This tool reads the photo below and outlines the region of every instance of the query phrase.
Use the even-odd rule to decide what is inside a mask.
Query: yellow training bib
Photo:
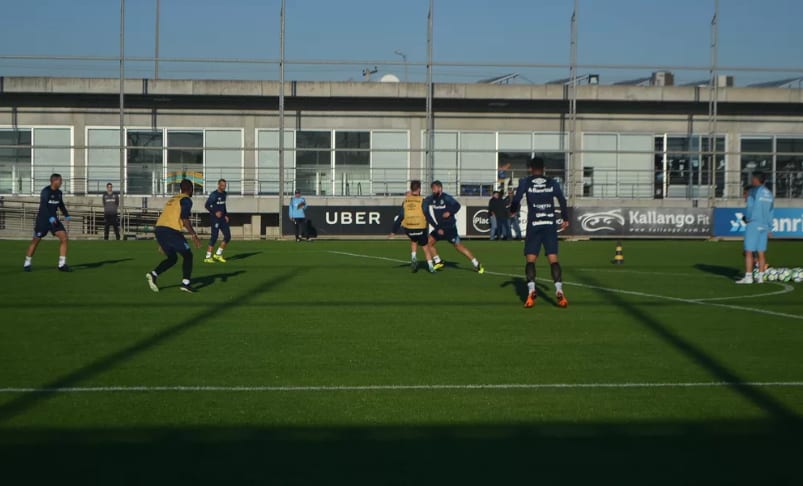
[[[166,203],[163,211],[157,221],[156,226],[170,228],[181,232],[184,228],[181,216],[181,200],[190,196],[182,193],[174,196]]]
[[[428,224],[423,211],[423,197],[421,196],[410,195],[405,198],[403,205],[404,211],[404,218],[402,224],[403,227],[409,229],[426,229]]]

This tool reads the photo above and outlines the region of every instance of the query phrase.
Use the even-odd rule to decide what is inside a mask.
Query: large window
[[[257,134],[258,154],[258,174],[257,193],[262,194],[279,194],[279,131],[271,129],[259,130]],[[295,187],[295,131],[285,131],[284,138],[285,152],[284,156],[285,176],[285,194],[291,194]]]
[[[296,135],[297,148],[296,155],[296,188],[306,194],[322,195],[330,195],[330,188],[332,179],[331,162],[331,131],[298,131]]]
[[[497,157],[496,132],[461,132],[460,137],[460,195],[468,195],[487,196],[491,193],[493,185],[497,177]]]
[[[458,132],[435,132],[433,135],[434,140],[433,153],[433,179],[441,181],[444,186],[444,191],[456,194],[459,177],[458,164]],[[426,154],[422,152],[422,163],[426,167]]]
[[[714,197],[723,197],[724,191],[726,162],[725,155],[725,138],[721,136],[716,137],[716,145],[717,159],[713,164],[708,136],[691,135],[693,136],[655,136],[655,166],[661,168],[656,171],[656,197],[697,198]],[[663,183],[663,187],[657,187]]]
[[[0,194],[7,194],[28,193],[32,191],[31,171],[32,157],[32,132],[28,129],[0,129]]]
[[[163,131],[152,131],[128,130],[127,135],[127,165],[126,169],[127,179],[127,192],[133,194],[160,194],[165,193],[163,159]]]
[[[357,195],[370,194],[370,132],[364,131],[336,131],[335,136],[335,174],[334,195]]]
[[[399,195],[404,193],[408,187],[409,155],[409,137],[407,131],[374,131],[372,135],[371,146],[372,152],[371,159],[371,185],[373,194],[389,195],[394,194]]]
[[[242,130],[206,130],[205,135],[205,193],[211,192],[216,189],[218,180],[222,178],[227,180],[229,193],[240,193],[242,189],[243,150]]]
[[[106,183],[113,183],[115,190],[119,191],[121,187],[120,176],[120,148],[119,129],[98,129],[87,129],[87,192],[97,194],[104,192]]]
[[[776,187],[776,197],[783,198],[799,198],[803,197],[803,138],[777,138],[776,145],[777,158],[776,163],[775,185]]]
[[[176,131],[168,130],[167,135],[168,148],[167,153],[167,165],[166,182],[168,192],[178,192],[178,186],[182,179],[188,179],[193,182],[196,190],[202,190],[204,186],[204,133],[200,131]]]
[[[71,192],[73,187],[72,172],[72,130],[68,128],[35,128],[33,132],[34,156],[33,164],[34,168],[34,183],[35,189],[50,184],[50,176],[54,173],[60,173],[64,179],[62,190],[66,192]]]

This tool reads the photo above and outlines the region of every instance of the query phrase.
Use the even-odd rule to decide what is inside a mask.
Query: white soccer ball
[[[789,282],[793,279],[793,274],[791,270],[789,269],[783,269],[781,273],[779,275],[779,281],[785,282]]]
[[[773,269],[767,269],[765,272],[765,279],[768,281],[773,282],[778,280],[778,272],[776,269],[772,268]]]

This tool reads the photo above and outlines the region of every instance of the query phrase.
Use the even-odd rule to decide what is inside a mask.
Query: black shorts
[[[156,240],[166,255],[173,253],[183,253],[190,250],[190,246],[182,233],[171,228],[163,227],[156,227],[155,232]]]
[[[453,244],[456,245],[460,243],[460,239],[457,228],[456,227],[444,228],[436,228],[430,235],[437,241],[448,241]],[[443,234],[439,233],[443,230]]]
[[[46,236],[50,232],[55,235],[58,232],[66,230],[61,221],[57,221],[52,224],[46,220],[44,221],[37,221],[34,231],[34,238],[42,238]]]
[[[423,246],[428,244],[428,236],[427,229],[405,229],[405,232],[408,238],[419,245]]]
[[[558,255],[558,235],[557,228],[553,226],[547,228],[535,229],[531,227],[527,231],[524,250],[524,255],[539,255],[543,246],[546,255]]]

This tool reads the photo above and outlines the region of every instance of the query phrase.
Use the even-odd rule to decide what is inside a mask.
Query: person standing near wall
[[[302,241],[302,238],[308,242],[310,238],[307,230],[306,215],[307,204],[305,199],[301,194],[301,190],[296,190],[294,196],[290,201],[289,208],[289,216],[295,227],[295,234],[296,242]]]
[[[112,183],[107,183],[106,188],[106,192],[102,195],[104,214],[104,240],[109,240],[110,227],[114,228],[116,240],[121,240],[120,229],[119,205],[120,201],[119,193],[114,193]]]
[[[509,222],[510,230],[508,234],[517,241],[522,239],[522,235],[521,226],[518,213],[513,211],[512,204],[513,199],[515,195],[515,191],[509,188],[508,195],[505,199],[508,210]]]

